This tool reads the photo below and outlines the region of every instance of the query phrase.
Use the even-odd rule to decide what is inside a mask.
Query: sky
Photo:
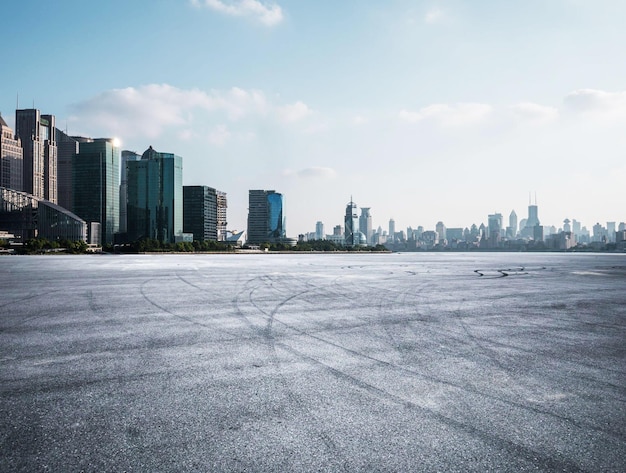
[[[229,230],[246,229],[248,189],[273,189],[285,196],[288,237],[315,230],[316,221],[324,222],[326,234],[342,223],[346,205],[352,199],[360,207],[370,207],[374,226],[386,229],[392,217],[398,229],[421,226],[432,231],[439,220],[450,228],[486,224],[488,214],[501,212],[506,222],[512,210],[525,219],[530,198],[538,203],[540,223],[560,227],[565,218],[576,219],[590,229],[597,222],[626,221],[626,60],[626,3],[622,0],[332,0],[109,0],[105,2],[25,0],[3,4],[1,27],[4,56],[0,81],[0,113],[12,127],[15,108],[34,108],[56,116],[57,126],[72,135],[119,138],[123,148],[141,153],[150,147],[182,156],[184,185],[207,185],[227,193]]]

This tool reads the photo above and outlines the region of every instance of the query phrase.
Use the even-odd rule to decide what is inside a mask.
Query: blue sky
[[[565,217],[582,221],[589,229],[595,222],[626,221],[622,192],[626,181],[626,31],[626,2],[619,0],[432,1],[174,0],[85,2],[24,0],[4,5],[1,24],[5,58],[0,85],[0,112],[12,126],[17,94],[21,108],[35,107],[57,116],[57,125],[72,134],[119,137],[124,148],[142,152],[149,146],[183,156],[185,185],[206,184],[228,193],[230,229],[246,229],[248,189],[274,189],[286,195],[288,235],[314,231],[316,221],[323,220],[327,232],[340,223],[351,195],[358,206],[371,207],[375,228],[394,218],[399,229],[421,225],[431,230],[440,219],[450,228],[486,222],[488,213],[516,211],[520,219],[525,217],[529,191],[537,194],[541,224],[560,226]]]

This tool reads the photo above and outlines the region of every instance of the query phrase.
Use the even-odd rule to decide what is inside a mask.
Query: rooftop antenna
[[[531,193],[529,190],[529,205],[533,204],[532,203],[531,198]]]

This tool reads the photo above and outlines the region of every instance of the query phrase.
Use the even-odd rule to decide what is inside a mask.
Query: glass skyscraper
[[[127,240],[132,241],[146,238],[155,239],[161,242],[174,243],[177,236],[182,235],[183,229],[183,197],[182,174],[182,157],[169,153],[159,153],[151,147],[143,153],[141,160],[127,162]]]
[[[96,222],[100,224],[100,236],[89,235],[89,242],[103,244],[113,244],[114,236],[119,230],[119,172],[120,150],[114,143],[114,139],[86,139],[79,143],[79,152],[72,158],[72,211],[88,223]]]
[[[249,244],[276,243],[285,240],[286,236],[285,224],[284,201],[283,195],[272,190],[249,190],[248,238],[247,240]]]
[[[192,233],[194,241],[203,241],[207,240],[216,241],[218,238],[218,206],[217,191],[213,188],[206,186],[183,186],[183,231],[186,233]]]

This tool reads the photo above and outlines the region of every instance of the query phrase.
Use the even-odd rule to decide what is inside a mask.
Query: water
[[[626,471],[626,259],[625,255],[553,254],[412,254],[356,255],[185,255],[1,257],[0,303],[0,470],[5,471],[137,471],[578,471]]]

